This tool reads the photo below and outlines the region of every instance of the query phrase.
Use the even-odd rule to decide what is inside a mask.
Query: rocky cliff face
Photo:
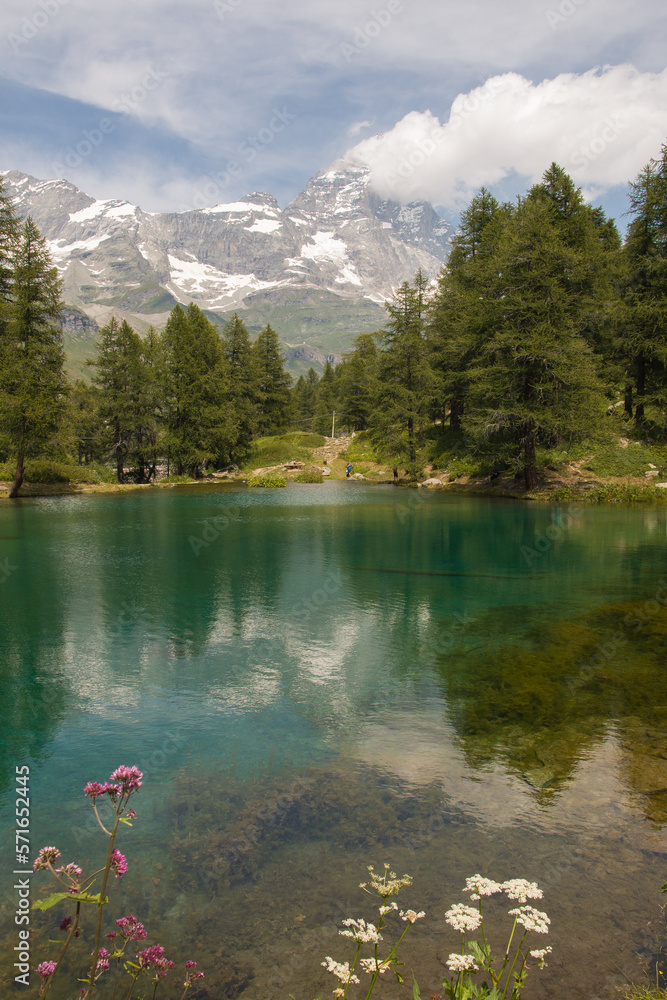
[[[125,316],[142,329],[150,323],[160,327],[174,304],[193,302],[215,314],[251,308],[253,301],[271,302],[277,307],[299,290],[307,292],[315,310],[319,291],[345,301],[347,315],[352,301],[382,304],[402,281],[410,280],[419,267],[434,278],[447,258],[452,228],[426,202],[404,206],[378,199],[370,190],[368,169],[341,159],[317,175],[283,211],[271,194],[253,193],[236,202],[184,213],[151,214],[123,201],[96,201],[65,180],[39,180],[16,171],[4,172],[4,183],[22,216],[33,215],[65,280],[65,301],[101,324],[113,314]],[[301,328],[283,334],[288,343],[298,337]],[[310,345],[329,353],[327,344]],[[370,322],[365,307],[363,329]],[[301,314],[299,322],[307,325],[308,317]]]

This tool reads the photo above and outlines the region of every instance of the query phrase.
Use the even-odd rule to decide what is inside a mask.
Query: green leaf
[[[35,901],[32,905],[32,909],[36,909],[44,911],[48,910],[59,902],[67,898],[71,898],[68,893],[61,892],[59,893],[54,893],[43,899]]]
[[[667,892],[667,882],[666,882],[659,891],[662,893]]]
[[[412,977],[413,979],[413,1000],[421,1000],[421,996],[419,987],[415,976],[413,971]]]
[[[131,827],[133,825],[131,821],[126,818],[122,817],[119,817],[119,821]]]

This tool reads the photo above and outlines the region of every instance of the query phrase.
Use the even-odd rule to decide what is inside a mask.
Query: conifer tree
[[[236,311],[225,324],[222,337],[224,353],[229,367],[230,381],[230,405],[236,427],[235,439],[230,452],[231,461],[236,461],[246,456],[259,422],[259,405],[260,395],[257,358],[253,351],[248,330]]]
[[[172,310],[165,331],[168,425],[167,444],[170,456],[175,461],[178,475],[188,468],[194,476],[199,468],[205,468],[211,462],[227,464],[235,436],[234,422],[229,401],[229,368],[218,333],[201,310],[191,303],[185,311],[178,305]]]
[[[109,450],[114,455],[118,482],[123,483],[125,462],[140,432],[139,397],[144,376],[141,338],[124,319],[120,324],[115,317],[100,332],[96,357],[92,363],[96,370],[93,380],[99,391],[99,411],[103,424]]]
[[[438,280],[438,289],[430,304],[429,313],[429,333],[433,341],[433,365],[440,374],[444,405],[436,406],[444,426],[445,411],[449,408],[451,430],[460,431],[469,384],[469,373],[480,344],[488,330],[489,313],[478,287],[479,276],[493,251],[511,210],[507,206],[502,209],[497,200],[483,187],[461,216],[459,231],[453,238],[451,254]]]
[[[336,381],[335,370],[330,360],[326,359],[322,375],[317,385],[313,421],[313,430],[317,433],[327,436],[331,434],[332,426],[334,422],[333,414],[337,407]]]
[[[372,334],[362,334],[354,340],[354,349],[343,355],[342,363],[335,368],[338,379],[338,402],[342,422],[348,427],[356,431],[366,430],[372,408],[374,395],[377,390],[378,349],[376,339]]]
[[[30,217],[19,229],[13,255],[11,251],[12,229],[11,212],[5,205],[3,209],[4,257],[0,263],[4,288],[3,318],[0,324],[0,415],[12,449],[16,456],[16,473],[9,495],[16,498],[23,483],[26,456],[39,453],[58,428],[65,409],[67,381],[64,371],[64,355],[61,330],[58,325],[62,307],[61,296],[62,283],[48,253],[44,240]]]
[[[589,279],[587,257],[580,247],[571,246],[559,226],[549,199],[528,196],[507,222],[494,250],[477,279],[477,288],[488,310],[490,335],[480,344],[470,378],[470,392],[482,422],[482,431],[501,449],[504,441],[509,442],[515,460],[522,469],[527,490],[537,486],[535,449],[538,441],[549,441],[562,434],[583,428],[603,401],[592,353],[581,334],[582,316],[588,304],[580,292]]]
[[[252,348],[256,367],[260,411],[258,431],[260,435],[272,435],[284,429],[289,425],[292,415],[291,377],[284,367],[284,358],[281,351],[278,336],[269,323],[259,334]]]
[[[649,162],[630,186],[631,220],[628,230],[623,255],[626,270],[615,350],[622,360],[626,376],[625,409],[628,416],[634,415],[636,423],[640,425],[645,421],[646,405],[653,404],[663,411],[667,408],[667,146],[663,146],[661,158]]]
[[[390,318],[384,331],[379,334],[383,349],[378,366],[377,390],[371,420],[371,426],[375,439],[393,455],[405,457],[409,474],[414,477],[417,473],[417,447],[420,442],[438,391],[438,378],[431,364],[431,346],[427,340],[425,319],[428,283],[424,274],[419,270],[412,284],[406,282],[400,286],[387,308]]]

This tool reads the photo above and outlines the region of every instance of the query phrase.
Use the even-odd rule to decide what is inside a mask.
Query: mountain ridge
[[[370,172],[363,166],[341,159],[318,173],[282,211],[273,195],[254,191],[238,201],[185,212],[148,213],[124,200],[96,200],[67,180],[41,180],[14,170],[2,172],[5,186],[20,216],[33,216],[64,279],[64,300],[69,308],[84,314],[98,327],[114,316],[127,319],[142,333],[149,325],[162,326],[174,305],[192,302],[220,319],[237,309],[252,328],[257,314],[270,314],[288,351],[307,348],[326,357],[338,355],[358,333],[376,329],[385,321],[383,305],[402,281],[411,279],[419,267],[434,278],[447,258],[454,228],[425,201],[406,205],[379,199],[370,188]],[[94,342],[92,326],[87,331]]]

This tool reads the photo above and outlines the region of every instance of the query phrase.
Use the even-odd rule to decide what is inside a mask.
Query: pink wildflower
[[[139,789],[142,783],[143,773],[134,766],[128,767],[123,765],[118,767],[111,775],[111,781],[121,782],[123,793],[128,794]]]
[[[37,973],[44,977],[46,979],[55,971],[56,967],[56,963],[51,960],[42,962],[36,969]]]
[[[127,862],[125,856],[117,849],[113,849],[111,857],[111,869],[114,873],[116,878],[122,877],[128,870]]]
[[[146,939],[147,933],[143,925],[131,914],[127,916],[116,920],[117,925],[120,929],[121,936],[127,940],[140,941]]]
[[[155,969],[155,980],[166,976],[168,970],[174,968],[174,963],[164,957],[164,948],[159,945],[154,945],[143,951],[138,953],[137,957],[141,968],[146,969]]]
[[[197,978],[204,978],[204,973],[200,971],[194,971],[197,965],[196,961],[189,960],[185,962],[186,974],[186,979],[185,986],[190,986],[195,982]]]
[[[84,796],[90,797],[94,800],[101,795],[105,794],[106,790],[105,786],[98,782],[88,782],[84,787]]]
[[[98,951],[97,971],[106,971],[109,967],[109,959],[110,953],[106,948],[102,947]]]
[[[58,927],[62,930],[68,930],[72,924],[73,920],[72,916],[67,916],[69,917],[64,918]]]
[[[77,880],[82,874],[82,869],[74,863],[69,863],[65,866],[63,866],[55,870],[56,875],[63,875],[73,880]]]
[[[38,856],[33,865],[33,870],[36,871],[45,870],[59,858],[60,854],[59,850],[53,846],[47,846],[40,849]]]

